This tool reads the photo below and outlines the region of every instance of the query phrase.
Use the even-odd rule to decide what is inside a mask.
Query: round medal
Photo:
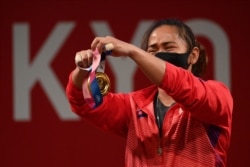
[[[96,74],[96,78],[98,82],[98,85],[100,89],[102,95],[106,95],[110,89],[110,81],[108,76],[106,76],[108,75],[102,72],[97,72]]]

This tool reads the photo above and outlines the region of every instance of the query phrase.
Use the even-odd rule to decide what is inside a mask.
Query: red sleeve
[[[205,81],[195,76],[190,72],[181,68],[176,67],[171,64],[166,63],[166,69],[165,76],[160,86],[163,89],[171,96],[175,99],[177,103],[180,103],[185,110],[190,111],[193,116],[202,121],[206,123],[217,125],[221,127],[227,126],[226,127],[230,126],[232,117],[233,104],[233,100],[231,94],[229,90],[223,83],[216,81],[211,80]]]
[[[77,114],[80,114],[79,111],[84,110],[90,110],[90,109],[85,102],[83,96],[82,90],[76,87],[74,83],[73,84],[72,76],[72,72],[69,76],[68,83],[66,89],[66,95],[68,99],[70,104],[71,110]]]
[[[66,94],[69,101],[70,106],[73,112],[80,116],[83,120],[87,121],[92,124],[103,130],[117,134],[121,136],[126,136],[127,130],[128,117],[131,109],[130,106],[129,98],[129,94],[117,94],[109,93],[105,96],[103,98],[103,102],[101,105],[94,109],[90,108],[87,103],[85,103],[83,96],[82,90],[76,87],[73,82],[72,79],[72,72],[69,77],[68,83],[66,89]]]

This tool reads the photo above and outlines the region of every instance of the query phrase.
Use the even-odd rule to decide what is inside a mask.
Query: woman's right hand
[[[84,50],[80,51],[75,54],[75,61],[76,67],[72,74],[72,79],[74,84],[80,89],[82,88],[83,79],[87,78],[89,73],[90,67],[92,65],[93,59],[93,54],[92,50],[88,49],[89,50]]]
[[[85,69],[89,68],[91,65],[93,61],[93,55],[92,50],[88,49],[89,50],[84,50],[80,51],[75,54],[75,62],[76,66],[80,67],[79,68],[84,70]]]

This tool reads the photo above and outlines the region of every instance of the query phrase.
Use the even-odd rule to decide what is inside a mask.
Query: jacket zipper
[[[158,141],[159,139],[158,144],[157,153],[158,155],[162,155],[162,148],[161,144],[162,136],[162,128],[160,124],[160,119],[159,114],[157,114],[156,119],[157,119],[157,123],[159,132],[158,134],[159,136]]]
[[[162,150],[163,152],[162,148],[161,139],[162,141],[162,137],[161,133],[163,132],[160,132],[162,130],[159,129],[159,138],[158,141],[159,139],[158,143],[159,141],[158,146],[157,153],[160,157],[162,154]]]
[[[160,120],[159,115],[158,113],[157,116],[157,121],[159,133],[159,136],[158,141],[159,139],[158,143],[159,141],[158,146],[157,153],[160,157],[161,156],[163,152],[162,143],[162,137],[163,129],[164,125],[163,127],[165,121],[166,115],[164,116],[163,121],[162,127],[160,124],[159,126],[159,121],[160,123],[159,119]],[[169,112],[171,108],[174,108],[172,107],[176,104],[172,104],[174,105],[170,106],[167,112]]]

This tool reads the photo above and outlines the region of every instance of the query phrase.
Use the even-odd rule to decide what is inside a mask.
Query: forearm
[[[138,66],[142,71],[154,84],[159,85],[161,82],[164,76],[166,63],[158,58],[139,48],[134,45],[125,42],[109,36],[105,37],[96,37],[93,41],[91,45],[91,48],[93,51],[97,49],[101,53],[103,49],[106,44],[111,44],[113,45],[112,54],[110,55],[117,57],[123,56],[127,56],[131,58]]]
[[[73,70],[72,75],[72,80],[74,84],[75,84],[77,88],[81,89],[82,87],[83,80],[88,76],[87,73],[88,75],[88,71],[82,70],[77,67]]]
[[[154,84],[159,85],[161,82],[164,76],[166,67],[166,62],[165,62],[151,54],[148,53],[141,49],[135,47],[130,55],[130,57],[138,66],[141,70]]]

